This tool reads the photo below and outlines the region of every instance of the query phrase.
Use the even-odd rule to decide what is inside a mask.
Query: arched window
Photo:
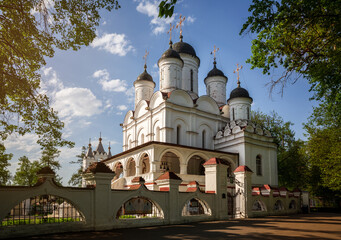
[[[155,139],[156,141],[160,141],[160,128],[159,125],[156,129],[156,138]]]
[[[143,144],[144,142],[144,134],[142,132],[141,137],[140,144]]]
[[[179,144],[180,144],[180,140],[181,136],[180,137],[181,133],[181,126],[179,125],[177,126],[176,135],[176,143]]]
[[[261,176],[262,174],[262,163],[261,156],[259,155],[257,155],[256,160],[256,174],[257,176]]]
[[[235,112],[233,107],[232,110],[232,120],[235,120]]]
[[[193,91],[193,71],[191,68],[190,73],[190,81],[191,87],[190,85],[191,89],[190,87],[191,91]]]
[[[205,149],[206,141],[205,143],[206,139],[206,132],[204,129],[202,132],[202,148]]]

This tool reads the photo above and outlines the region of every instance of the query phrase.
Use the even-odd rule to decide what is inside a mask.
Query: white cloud
[[[38,139],[38,137],[36,134],[32,133],[28,133],[23,136],[16,136],[13,134],[8,137],[5,142],[5,145],[7,149],[12,149],[24,151],[30,153],[40,150],[40,146],[36,143]]]
[[[66,88],[61,90],[56,93],[53,105],[52,105],[54,109],[58,111],[60,116],[63,117],[70,116],[70,115],[79,117],[84,116],[89,117],[93,115],[98,114],[102,112],[101,108],[102,104],[90,90],[86,88]]]
[[[102,102],[96,98],[90,89],[74,87],[72,88],[65,87],[63,83],[59,78],[55,70],[51,67],[47,68],[42,68],[42,77],[41,88],[50,98],[52,103],[51,105],[54,109],[58,111],[59,115],[66,124],[71,123],[74,117],[89,117],[102,112],[101,108]],[[100,72],[96,74],[105,74]]]
[[[189,16],[187,18],[186,16],[186,21],[190,23],[195,23],[193,22],[197,19],[195,17]]]
[[[104,50],[112,54],[120,56],[125,56],[128,52],[133,51],[135,50],[133,46],[131,45],[129,40],[126,40],[126,38],[125,34],[119,34],[115,33],[107,34],[109,33],[105,33],[100,37],[96,37],[90,45],[94,48],[99,48],[100,50]]]
[[[113,79],[109,80],[110,78],[110,76],[107,70],[106,69],[102,69],[95,72],[94,71],[93,77],[100,79],[98,81],[98,83],[103,87],[101,88],[105,91],[112,92],[125,92],[129,97],[130,92],[127,89],[127,82],[124,80],[117,79]]]
[[[158,7],[159,3],[158,1],[154,1],[142,0],[142,2],[141,0],[136,8],[137,11],[143,14],[146,14],[147,16],[152,18],[150,23],[152,26],[152,30],[153,34],[157,35],[162,33],[165,32],[168,27],[169,24],[174,21],[176,14],[173,14],[173,16],[169,18],[158,18]]]
[[[125,105],[121,105],[117,106],[118,109],[122,111],[126,110],[127,108],[127,106]]]

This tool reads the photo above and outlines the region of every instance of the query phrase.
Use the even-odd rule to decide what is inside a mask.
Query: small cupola
[[[154,91],[155,86],[155,82],[154,82],[152,77],[147,71],[146,56],[149,53],[146,51],[146,55],[143,57],[145,58],[144,71],[144,72],[139,75],[134,83],[135,93],[135,108],[141,100],[144,100],[149,101]]]
[[[219,107],[225,105],[226,99],[226,86],[228,79],[221,70],[219,70],[216,66],[217,62],[216,61],[216,52],[220,49],[215,46],[214,47],[213,53],[212,51],[211,54],[214,54],[213,69],[208,73],[206,78],[205,78],[204,82],[206,86],[206,94],[212,98],[216,101]]]
[[[239,76],[239,72],[242,68],[242,66],[239,67],[237,63],[237,69],[233,72],[236,73],[237,71],[237,88],[236,88],[231,91],[229,99],[227,101],[228,106],[229,104],[230,112],[230,120],[251,120],[251,105],[253,101],[253,100],[250,96],[248,91],[240,86]]]

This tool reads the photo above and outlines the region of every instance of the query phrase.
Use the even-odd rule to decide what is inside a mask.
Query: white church
[[[235,190],[234,179],[234,170],[239,166],[246,166],[253,171],[251,186],[278,185],[277,162],[277,149],[270,132],[255,125],[250,119],[252,99],[247,90],[242,87],[239,81],[239,68],[237,64],[238,85],[226,96],[226,89],[228,79],[221,70],[216,67],[215,48],[213,67],[207,74],[206,78],[199,81],[204,83],[206,87],[206,95],[199,96],[198,91],[199,80],[198,75],[200,60],[194,48],[183,40],[182,32],[180,30],[180,41],[174,44],[170,41],[169,48],[163,53],[158,61],[160,89],[155,89],[156,85],[145,64],[143,73],[139,75],[134,83],[135,91],[135,108],[127,112],[121,125],[123,132],[123,152],[112,156],[109,148],[108,154],[104,149],[100,139],[97,149],[93,151],[90,144],[83,162],[84,171],[93,162],[102,161],[116,173],[111,185],[112,189],[130,189],[134,184],[134,179],[141,176],[145,181],[144,185],[151,190],[158,190],[156,180],[165,172],[172,172],[182,179],[179,190],[185,192],[189,183],[196,181],[203,192],[209,183],[205,182],[205,169],[203,165],[209,161],[222,161],[228,166],[226,174],[229,180],[228,189],[228,195],[233,195]]]

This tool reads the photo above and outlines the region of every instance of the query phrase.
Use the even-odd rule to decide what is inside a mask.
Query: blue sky
[[[282,96],[276,92],[270,97],[268,89],[265,84],[280,75],[280,71],[273,72],[271,76],[264,76],[260,70],[250,70],[250,64],[244,63],[251,54],[251,41],[256,36],[249,34],[243,36],[239,35],[240,30],[250,14],[248,10],[251,1],[215,1],[193,0],[180,1],[176,6],[174,16],[170,19],[157,19],[158,2],[151,0],[120,0],[121,9],[110,12],[103,11],[101,23],[97,30],[97,37],[90,46],[83,47],[78,51],[56,51],[54,58],[46,59],[47,63],[42,72],[42,89],[51,99],[52,107],[59,112],[60,118],[65,122],[64,137],[75,142],[76,146],[72,149],[61,149],[60,161],[63,167],[58,172],[63,178],[64,185],[79,166],[70,163],[81,150],[82,145],[86,147],[91,137],[93,147],[97,147],[100,132],[102,132],[103,143],[106,149],[110,140],[113,154],[121,152],[122,148],[122,131],[119,125],[123,120],[126,111],[133,108],[134,94],[133,83],[139,74],[143,72],[144,59],[142,58],[146,50],[150,52],[147,61],[148,71],[153,77],[158,91],[159,83],[157,61],[168,47],[169,36],[167,32],[170,22],[174,23],[178,22],[180,13],[186,17],[183,29],[184,41],[192,45],[201,61],[199,71],[199,95],[205,95],[204,79],[213,66],[213,57],[210,53],[215,45],[220,49],[217,54],[217,67],[223,71],[228,78],[227,95],[236,87],[236,77],[233,73],[237,63],[242,64],[243,68],[240,74],[241,86],[247,89],[254,101],[252,106],[253,110],[259,109],[266,113],[274,110],[287,121],[294,123],[293,129],[296,133],[296,137],[304,139],[302,125],[311,113],[314,102],[309,101],[311,94],[306,80],[302,79],[294,84],[287,85]],[[38,138],[33,134],[28,134],[23,137],[11,136],[5,143],[7,151],[14,154],[10,169],[14,175],[19,157],[25,155],[31,160],[37,160],[40,156],[40,148],[35,142]],[[175,29],[172,35],[173,42],[177,42],[179,38],[179,30]]]

